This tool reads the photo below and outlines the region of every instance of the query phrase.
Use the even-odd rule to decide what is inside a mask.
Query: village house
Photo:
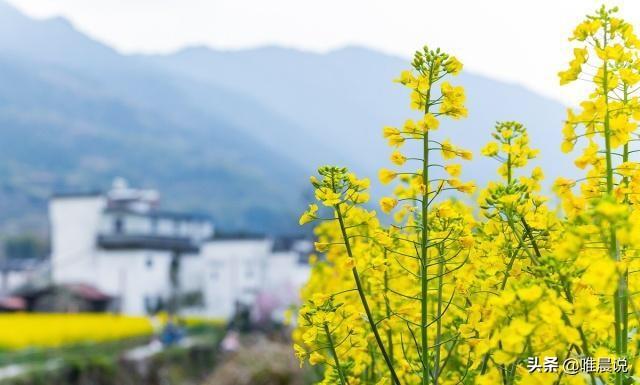
[[[130,188],[124,180],[118,178],[107,193],[62,194],[53,196],[49,205],[51,244],[51,256],[48,265],[51,285],[68,287],[89,286],[111,299],[108,310],[137,315],[151,314],[160,310],[175,310],[224,319],[230,318],[239,304],[247,306],[262,315],[278,318],[286,308],[297,301],[299,288],[309,275],[309,269],[304,257],[311,250],[311,243],[303,240],[288,240],[283,248],[282,241],[263,237],[248,237],[216,236],[213,222],[207,215],[169,212],[160,209],[159,195],[156,191]]]

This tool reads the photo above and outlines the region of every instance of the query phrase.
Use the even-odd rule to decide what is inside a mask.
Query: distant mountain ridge
[[[401,125],[406,118],[414,116],[409,109],[407,89],[391,81],[403,70],[408,68],[408,60],[386,55],[361,47],[348,47],[320,55],[274,47],[265,47],[252,50],[234,51],[217,51],[202,47],[187,48],[170,55],[146,57],[161,67],[210,84],[234,89],[252,97],[288,119],[316,135],[320,143],[327,142],[327,138],[340,138],[341,143],[334,145],[342,154],[362,149],[361,153],[347,159],[363,171],[371,173],[387,163],[385,156],[389,151],[380,133],[384,125]],[[561,138],[560,129],[564,115],[564,106],[546,97],[534,93],[521,86],[491,79],[464,71],[459,77],[450,79],[452,83],[465,85],[470,118],[453,123],[445,122],[440,136],[449,136],[461,145],[477,150],[490,139],[490,131],[497,120],[520,120],[529,128],[535,145],[542,148],[549,164],[556,164],[561,157],[559,147]],[[495,166],[492,162],[476,162],[480,170]],[[550,146],[551,139],[556,142],[555,147]]]
[[[390,81],[407,65],[405,60],[353,46],[322,55],[275,47],[238,51],[218,51],[202,47],[187,48],[170,55],[122,55],[76,31],[68,21],[59,18],[41,21],[30,19],[0,0],[0,229],[45,228],[45,201],[52,191],[106,187],[115,176],[125,176],[132,184],[159,188],[169,209],[202,210],[214,217],[221,228],[280,233],[297,231],[296,215],[308,199],[307,177],[318,164],[341,163],[371,177],[384,164],[390,152],[380,135],[382,125],[400,125],[409,114],[406,90]],[[533,145],[543,150],[544,159],[539,163],[558,174],[567,173],[569,161],[558,153],[563,106],[518,86],[466,73],[453,81],[467,86],[470,116],[450,129],[446,123],[438,135],[448,136],[461,145],[477,150],[489,139],[489,132],[496,120],[521,120],[530,128]],[[482,158],[466,168],[465,176],[482,182],[494,177],[496,164]]]
[[[221,228],[282,232],[294,231],[297,227],[292,219],[302,206],[301,194],[306,172],[291,158],[263,145],[240,127],[223,116],[205,112],[193,106],[183,88],[203,93],[206,98],[243,105],[257,112],[261,108],[258,103],[229,91],[210,86],[203,91],[189,81],[143,63],[136,58],[124,56],[83,36],[67,23],[59,20],[34,21],[0,2],[0,116],[0,219],[5,228],[20,227],[46,229],[46,200],[53,191],[106,188],[115,176],[125,176],[132,184],[159,188],[169,209],[201,210],[213,215]],[[263,109],[260,113],[263,120],[282,126],[289,124]]]

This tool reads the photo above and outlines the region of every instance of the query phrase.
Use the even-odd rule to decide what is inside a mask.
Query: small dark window
[[[145,262],[147,268],[150,269],[153,267],[153,261],[152,257],[148,256],[150,257],[147,257],[146,262],[146,264]]]
[[[124,223],[123,218],[119,217],[117,217],[114,222],[114,232],[117,234],[122,234],[124,229]]]

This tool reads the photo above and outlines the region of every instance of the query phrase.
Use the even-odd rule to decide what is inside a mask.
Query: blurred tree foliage
[[[21,235],[5,238],[3,245],[3,257],[10,259],[32,259],[45,257],[48,251],[47,241],[33,234],[27,234],[25,235]]]

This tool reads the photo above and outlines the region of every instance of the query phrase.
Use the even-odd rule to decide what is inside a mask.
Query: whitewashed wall
[[[264,239],[258,240],[239,239],[237,240],[216,240],[205,243],[201,249],[203,278],[204,279],[203,292],[208,315],[215,317],[228,318],[234,313],[236,301],[251,305],[263,285],[265,278],[265,270],[268,256],[272,247],[272,241]]]
[[[106,204],[106,199],[101,196],[76,196],[72,197],[63,197],[52,199],[49,205],[49,216],[50,220],[52,253],[51,258],[52,278],[54,282],[86,282],[91,283],[87,279],[96,275],[91,272],[95,263],[96,238],[101,220],[102,212]]]
[[[171,288],[169,278],[171,259],[171,253],[163,251],[133,250],[102,250],[97,252],[96,264],[94,265],[95,273],[95,280],[89,282],[105,292],[120,298],[120,310],[127,314],[146,315],[145,299],[168,298]]]
[[[271,306],[268,310],[270,318],[275,320],[282,321],[286,310],[292,305],[297,305],[300,301],[300,289],[308,279],[310,274],[310,268],[308,264],[301,264],[298,262],[299,258],[299,253],[292,251],[284,251],[282,252],[274,252],[269,256],[265,275],[265,283],[262,292]]]

